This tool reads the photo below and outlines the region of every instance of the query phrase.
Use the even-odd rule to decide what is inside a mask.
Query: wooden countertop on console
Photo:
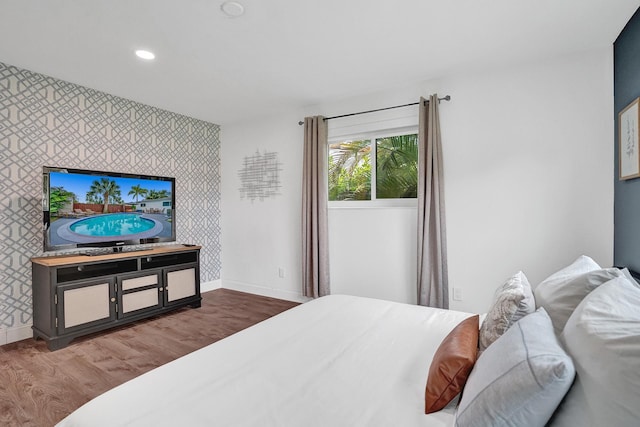
[[[143,250],[126,251],[97,255],[91,255],[74,254],[44,257],[35,257],[31,258],[32,263],[38,264],[49,267],[74,264],[93,262],[143,256],[150,256],[169,253],[199,250],[201,246],[168,245],[164,246],[159,246]]]

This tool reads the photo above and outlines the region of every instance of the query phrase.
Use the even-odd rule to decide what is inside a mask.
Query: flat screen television
[[[44,166],[43,171],[43,207],[44,251],[54,251],[77,248],[114,248],[114,251],[122,251],[122,246],[172,241],[176,241],[175,222],[175,178],[77,169],[50,167]]]

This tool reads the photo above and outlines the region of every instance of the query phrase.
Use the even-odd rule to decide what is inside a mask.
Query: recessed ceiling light
[[[155,58],[155,54],[152,52],[145,50],[136,50],[135,53],[139,58],[147,60],[152,60]]]
[[[234,18],[242,16],[244,13],[244,6],[238,2],[232,1],[227,1],[222,3],[220,7],[221,10],[227,17]]]

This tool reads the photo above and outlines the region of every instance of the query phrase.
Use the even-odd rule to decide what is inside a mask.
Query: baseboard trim
[[[8,344],[26,339],[33,338],[33,333],[31,325],[25,325],[19,327],[7,329],[0,329],[0,345]]]
[[[204,292],[208,292],[222,287],[222,282],[221,278],[216,280],[206,282],[202,282],[200,285],[200,289],[201,293]]]
[[[312,299],[304,296],[300,293],[278,289],[271,288],[258,285],[230,280],[223,280],[221,288],[235,290],[243,292],[285,300],[302,303],[310,301]]]

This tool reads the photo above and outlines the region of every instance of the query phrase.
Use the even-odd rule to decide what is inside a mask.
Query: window
[[[418,139],[416,133],[399,133],[387,134],[380,133],[361,138],[347,138],[329,143],[329,201],[349,201],[395,199],[415,199],[417,195],[418,161]]]
[[[164,201],[163,203],[162,201],[162,206],[170,207],[171,206],[171,202],[169,201]]]

